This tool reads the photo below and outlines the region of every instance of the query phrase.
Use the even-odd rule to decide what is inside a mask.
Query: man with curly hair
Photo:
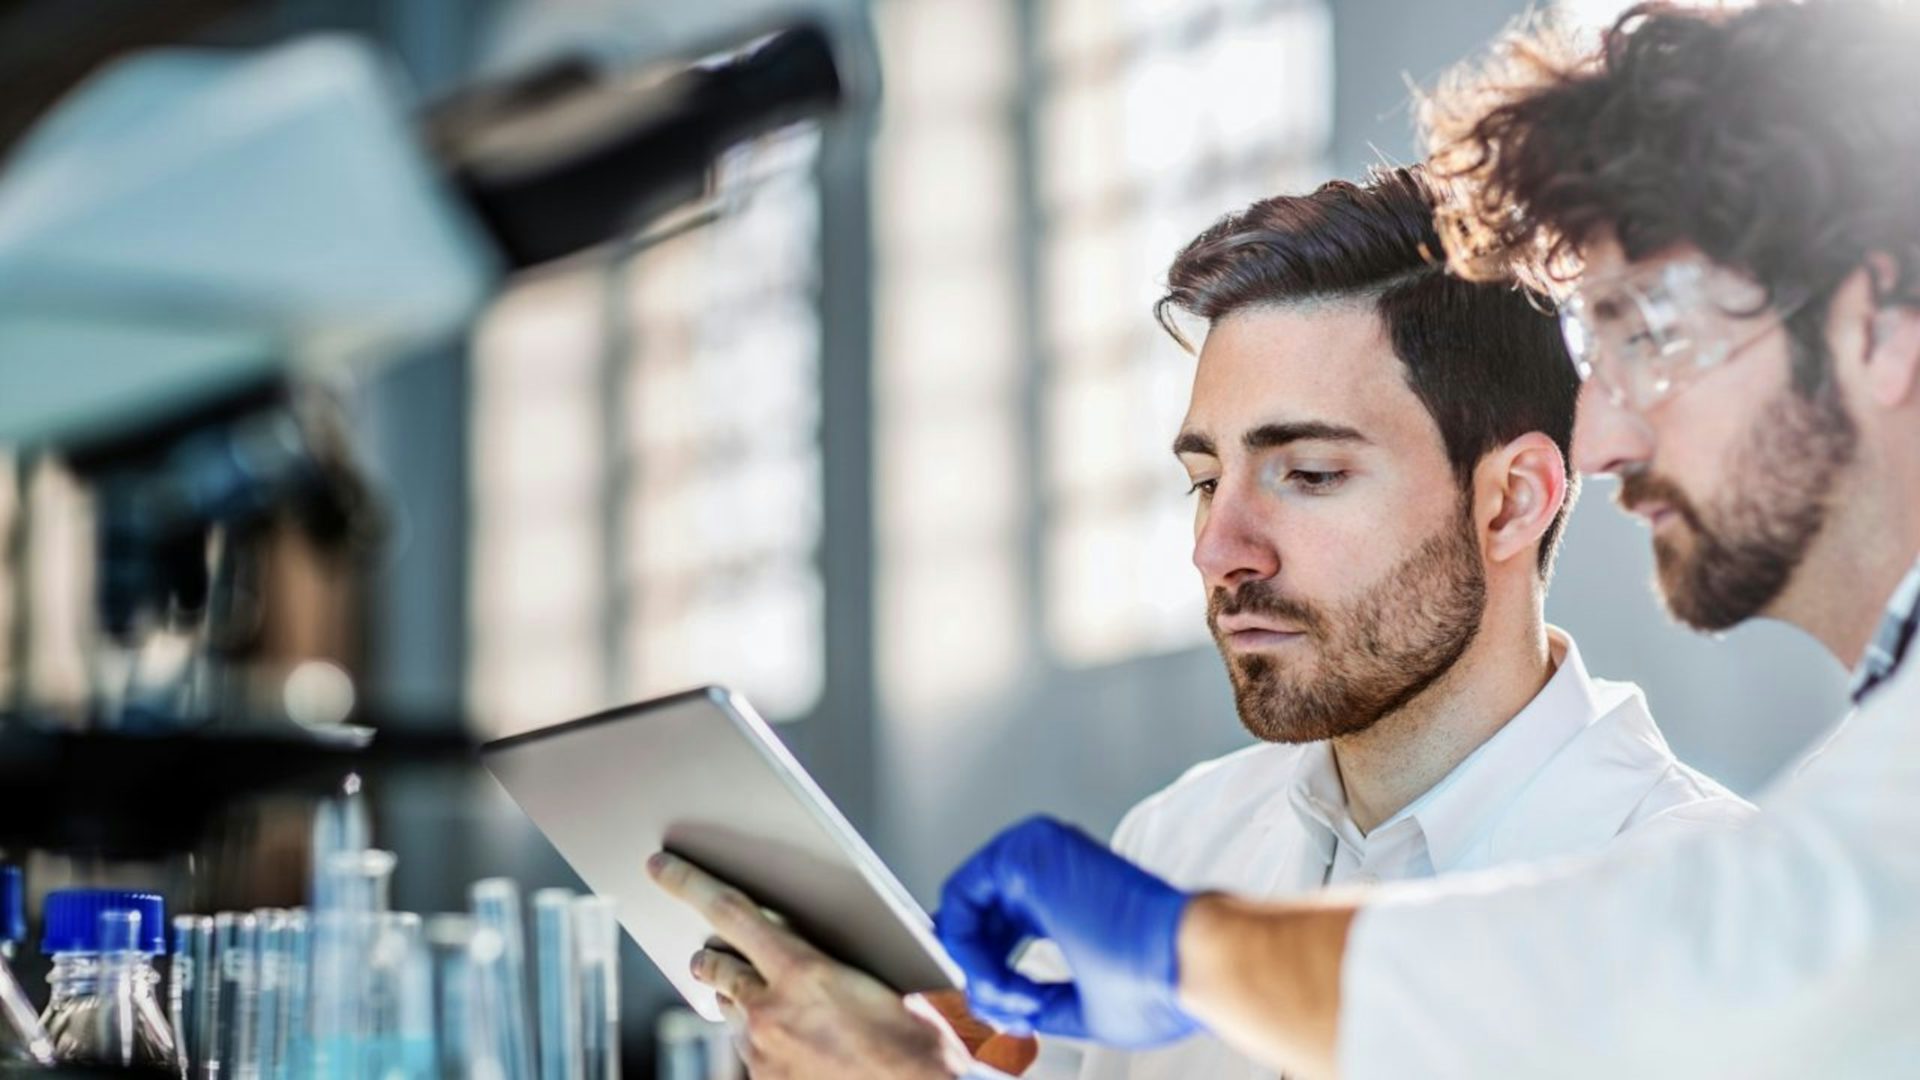
[[[1661,590],[1676,618],[1710,632],[1763,616],[1801,627],[1854,672],[1855,712],[1817,755],[1770,788],[1749,828],[1566,867],[1357,894],[1336,902],[1273,904],[1177,890],[1061,824],[1037,819],[1004,833],[951,879],[939,921],[984,1014],[1043,1031],[1080,1024],[1113,1041],[1173,1039],[1202,1025],[1276,1066],[1347,1078],[1429,1076],[1920,1076],[1920,661],[1906,656],[1920,610],[1920,10],[1874,0],[1810,0],[1719,11],[1648,5],[1629,12],[1584,55],[1548,29],[1522,28],[1487,61],[1456,73],[1427,104],[1435,171],[1453,185],[1446,234],[1451,265],[1470,279],[1515,276],[1551,290],[1584,383],[1572,459],[1581,470],[1619,478],[1618,501],[1650,524]],[[1032,936],[1059,941],[1077,981],[1033,984],[1009,969],[1008,950]]]

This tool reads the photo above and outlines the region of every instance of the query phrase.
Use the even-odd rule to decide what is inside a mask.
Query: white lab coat
[[[1356,920],[1345,959],[1338,1055],[1345,1080],[1411,1077],[1592,1077],[1867,1078],[1920,1076],[1920,661],[1912,658],[1873,693],[1818,757],[1762,795],[1760,816],[1733,835],[1693,837],[1556,868],[1508,871],[1384,891]]]
[[[1402,881],[1607,850],[1619,840],[1738,826],[1753,816],[1752,806],[1677,760],[1660,734],[1637,686],[1591,678],[1572,639],[1556,629],[1550,636],[1556,672],[1527,706],[1424,795],[1364,836],[1352,821],[1329,745],[1259,745],[1201,765],[1127,814],[1114,836],[1115,850],[1182,887],[1265,897],[1299,894],[1330,885]],[[1085,1056],[1081,1080],[1266,1080],[1276,1075],[1211,1036],[1203,1035],[1145,1053],[1090,1047]]]

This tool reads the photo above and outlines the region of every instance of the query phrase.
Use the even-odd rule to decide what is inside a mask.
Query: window
[[[1202,640],[1201,597],[1188,562],[1191,514],[1167,445],[1183,408],[1192,363],[1152,325],[1150,308],[1174,251],[1213,218],[1258,196],[1306,188],[1323,178],[1331,117],[1330,20],[1323,0],[875,0],[887,95],[872,158],[876,668],[886,708],[913,711],[987,697],[1015,682],[1038,652],[1067,665],[1101,665]],[[504,301],[482,333],[477,376],[474,698],[530,722],[704,679],[726,677],[776,713],[805,712],[821,683],[818,243],[815,142],[786,139],[731,164],[756,195],[745,211],[641,254],[619,290],[632,317],[608,327],[605,279],[588,271],[530,282]]]
[[[1331,19],[1320,0],[1182,0],[883,0],[874,6],[889,92],[874,158],[879,661],[882,696],[889,708],[923,715],[948,704],[981,700],[1014,684],[1037,651],[1070,666],[1105,664],[1203,641],[1202,600],[1189,561],[1191,511],[1168,447],[1186,400],[1191,364],[1150,318],[1166,265],[1180,246],[1214,218],[1259,196],[1306,188],[1323,180],[1331,120]]]
[[[0,621],[6,641],[0,647],[0,690],[9,705],[48,709],[77,719],[90,702],[89,636],[92,631],[94,576],[91,501],[82,484],[57,460],[14,453],[0,454],[0,571]]]
[[[1023,474],[1027,452],[1021,428],[1020,251],[1018,244],[1018,163],[1011,120],[1020,53],[1012,4],[1003,0],[890,0],[873,8],[886,67],[887,93],[874,155],[874,385],[877,539],[877,672],[882,700],[904,714],[986,696],[1017,674],[1023,653]]]
[[[1020,422],[1024,387],[1016,149],[1010,116],[1016,87],[1018,47],[1013,4],[1002,0],[889,0],[874,6],[888,89],[873,165],[875,229],[874,338],[877,670],[881,697],[890,709],[919,716],[950,703],[985,697],[1015,677],[1025,651],[1024,480],[1030,454]]]
[[[1185,407],[1191,364],[1154,324],[1150,314],[1173,256],[1185,242],[1220,215],[1262,196],[1310,188],[1324,178],[1331,123],[1330,13],[1316,0],[1190,2],[1058,0],[1045,6],[1037,149],[1044,486],[1042,493],[1046,636],[1052,652],[1069,665],[1103,664],[1204,640],[1203,599],[1189,562],[1191,512],[1178,466],[1166,450]]]
[[[647,248],[614,267],[570,268],[536,277],[505,296],[481,327],[475,354],[473,609],[469,686],[475,708],[501,732],[533,727],[616,702],[720,680],[740,689],[772,718],[795,718],[819,697],[824,666],[821,592],[816,560],[820,529],[817,131],[796,128],[735,153],[721,166],[722,216]]]

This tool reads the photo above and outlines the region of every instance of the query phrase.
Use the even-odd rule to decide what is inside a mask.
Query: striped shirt
[[[1891,595],[1879,626],[1853,673],[1850,695],[1856,705],[1898,667],[1914,636],[1916,625],[1920,625],[1920,562],[1916,562]]]

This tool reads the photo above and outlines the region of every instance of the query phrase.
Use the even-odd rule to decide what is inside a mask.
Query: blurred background
[[[798,11],[822,20],[879,90],[855,108],[736,147],[722,162],[714,210],[674,236],[519,273],[460,342],[391,366],[351,387],[343,412],[388,520],[355,614],[364,701],[392,726],[504,735],[708,681],[732,685],[760,706],[842,809],[923,901],[957,860],[1009,820],[1044,810],[1105,832],[1127,807],[1198,761],[1247,743],[1203,622],[1181,471],[1165,449],[1184,409],[1192,362],[1155,327],[1149,311],[1172,254],[1207,223],[1249,201],[1414,157],[1409,90],[1476,49],[1527,5],[1512,0],[821,0],[806,6],[753,0],[0,0],[0,140],[8,141],[81,75],[125,49],[166,42],[253,46],[324,28],[378,40],[426,103],[484,74],[571,50],[658,55],[697,49]],[[1595,483],[1575,511],[1548,608],[1600,676],[1639,681],[1679,755],[1749,794],[1836,718],[1845,676],[1807,641],[1775,625],[1743,629],[1728,646],[1677,629],[1654,603],[1647,540]],[[83,697],[89,500],[59,463],[18,455],[0,495],[9,569],[0,585],[8,636],[0,680],[20,700]],[[402,857],[394,902],[423,910],[457,903],[468,880],[497,872],[534,886],[575,880],[485,774],[450,764],[369,783],[379,838]],[[631,947],[623,959],[634,1073],[647,1075],[646,1019],[671,996]],[[1569,12],[1598,25],[1624,5],[1584,0]]]

